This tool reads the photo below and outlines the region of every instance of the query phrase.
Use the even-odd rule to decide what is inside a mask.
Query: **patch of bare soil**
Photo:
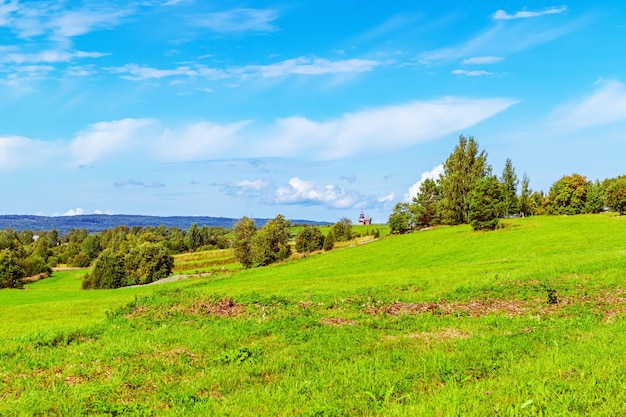
[[[419,339],[423,340],[427,342],[440,342],[448,340],[459,339],[467,339],[472,336],[467,332],[462,331],[458,329],[450,328],[445,328],[435,332],[429,332],[413,333],[405,335],[390,335],[385,337],[385,339],[390,340],[397,340],[402,338],[415,339]]]
[[[233,299],[229,297],[226,297],[216,303],[212,303],[205,301],[198,301],[191,306],[186,308],[181,312],[189,314],[210,315],[225,317],[229,317],[240,316],[246,313],[246,306],[243,304],[236,304]]]
[[[553,314],[566,307],[581,305],[588,309],[601,312],[607,321],[613,320],[618,316],[626,314],[626,297],[623,297],[623,289],[614,291],[608,291],[595,295],[559,297],[556,304],[547,304],[545,299],[524,300],[508,299],[493,299],[470,300],[462,302],[449,302],[443,299],[439,302],[421,303],[407,303],[397,302],[367,307],[366,312],[373,315],[384,314],[392,315],[421,314],[429,313],[437,315],[460,315],[476,317],[481,316],[492,315],[519,316],[529,314]]]
[[[40,273],[32,276],[21,278],[22,283],[26,284],[35,282],[41,279],[48,278],[50,274],[46,273]]]
[[[350,320],[342,318],[334,317],[336,318],[324,318],[320,319],[320,322],[326,325],[337,327],[349,326],[353,326],[356,324],[354,320]]]

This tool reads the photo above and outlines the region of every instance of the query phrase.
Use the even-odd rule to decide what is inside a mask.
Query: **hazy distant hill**
[[[193,224],[231,228],[239,219],[220,217],[190,216],[171,216],[167,217],[135,215],[116,215],[94,214],[92,215],[58,216],[51,217],[47,216],[23,215],[0,215],[0,229],[10,228],[16,230],[47,231],[55,229],[61,234],[66,233],[73,228],[84,229],[91,233],[120,225],[135,226],[153,226],[178,227],[182,229],[187,229]],[[291,220],[292,223],[321,225],[328,223],[305,220]],[[269,219],[254,219],[256,224],[260,226],[264,225]]]

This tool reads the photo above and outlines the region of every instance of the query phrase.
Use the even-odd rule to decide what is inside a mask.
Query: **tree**
[[[133,248],[125,255],[124,260],[126,274],[125,285],[130,285],[145,284],[165,278],[171,274],[174,263],[174,258],[168,253],[166,248],[160,244],[150,243],[144,243]]]
[[[502,202],[504,215],[508,217],[510,215],[519,211],[519,202],[517,196],[517,192],[518,180],[511,159],[507,157],[502,175],[501,184],[502,182]]]
[[[594,182],[588,182],[587,187],[587,194],[585,206],[585,213],[599,213],[603,211],[605,206],[605,199],[604,190],[600,182],[597,180]]]
[[[235,224],[234,231],[234,237],[232,242],[232,246],[236,259],[242,264],[244,268],[249,268],[254,265],[252,250],[252,240],[257,232],[254,220],[244,216],[240,221]]]
[[[307,225],[304,225],[300,230],[296,236],[295,243],[295,247],[297,252],[301,253],[312,252],[323,248],[324,241],[324,237],[319,227]]]
[[[532,190],[530,188],[529,184],[530,180],[525,173],[522,179],[521,190],[520,196],[518,200],[519,202],[519,209],[522,216],[535,214],[532,209],[533,203],[532,205],[531,194]]]
[[[185,237],[185,245],[191,250],[195,250],[202,246],[202,242],[201,237],[200,230],[197,223],[193,223],[190,227]]]
[[[343,216],[340,221],[334,224],[333,227],[334,236],[336,241],[347,241],[352,239],[352,229],[351,220]]]
[[[290,222],[283,215],[279,215],[267,222],[252,238],[252,248],[253,262],[255,266],[263,266],[286,259],[291,255],[291,249],[289,242],[291,238],[290,227]]]
[[[606,197],[607,207],[608,205],[609,209],[622,215],[626,214],[626,176],[621,176],[610,180],[605,181]]]
[[[388,221],[390,228],[391,233],[397,234],[400,233],[405,233],[413,229],[414,223],[413,215],[410,209],[411,207],[409,203],[403,202],[398,202],[395,206],[393,211],[390,216]]]
[[[9,249],[2,249],[0,252],[0,288],[22,288],[23,284],[21,279],[27,275],[18,261],[18,257]]]
[[[333,230],[331,229],[325,237],[323,247],[324,251],[329,251],[333,249],[335,242],[335,238]]]
[[[478,180],[486,176],[491,170],[487,163],[487,155],[484,150],[479,153],[478,146],[473,137],[467,139],[461,135],[458,143],[444,164],[444,172],[440,179],[441,188],[443,196],[441,203],[442,211],[442,219],[445,223],[453,225],[467,223],[469,216],[469,195],[474,188]]]
[[[414,216],[416,225],[422,227],[428,227],[439,223],[439,204],[441,200],[441,187],[432,179],[426,178],[421,184],[418,194],[414,197],[413,202],[414,207],[410,207],[409,210]]]
[[[564,176],[553,184],[547,197],[546,208],[548,214],[558,215],[562,214],[573,215],[585,213],[586,209],[587,195],[589,187],[586,178],[579,174],[575,173],[569,176]]]
[[[502,194],[502,187],[498,180],[495,176],[488,176],[479,180],[470,194],[469,205],[469,221],[474,230],[493,230],[498,226],[500,217],[503,209]]]
[[[125,281],[126,273],[123,254],[116,252],[112,248],[108,248],[101,252],[101,253],[95,261],[93,267],[92,272],[86,275],[83,281],[83,289],[112,289],[122,287]]]

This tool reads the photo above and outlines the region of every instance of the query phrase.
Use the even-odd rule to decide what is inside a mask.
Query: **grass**
[[[32,284],[21,291],[0,291],[0,399],[0,415],[292,415],[313,416],[584,415],[613,416],[626,414],[626,370],[621,362],[626,355],[626,298],[624,286],[626,264],[626,218],[608,215],[511,219],[505,228],[489,233],[475,233],[466,226],[443,228],[383,239],[264,268],[221,273],[162,285],[106,291],[80,291],[79,271],[62,272]],[[176,259],[182,262],[206,259]]]

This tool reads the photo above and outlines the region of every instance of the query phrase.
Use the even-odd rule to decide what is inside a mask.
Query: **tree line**
[[[203,249],[221,249],[230,247],[229,229],[221,227],[198,226],[194,222],[187,231],[177,227],[139,227],[117,226],[98,233],[89,234],[85,229],[72,229],[66,235],[60,236],[56,230],[35,232],[27,230],[19,232],[12,229],[0,230],[0,288],[22,288],[23,278],[40,274],[46,277],[52,272],[52,268],[62,264],[73,267],[83,267],[94,266],[83,282],[83,288],[116,288],[122,286],[147,283],[171,274],[174,254]]]
[[[392,233],[402,233],[438,225],[447,225],[470,224],[474,230],[493,230],[499,226],[501,218],[513,216],[598,213],[607,208],[621,214],[626,214],[626,176],[591,182],[579,174],[565,175],[552,185],[547,195],[540,191],[532,191],[528,176],[524,175],[518,192],[519,181],[511,159],[507,159],[501,176],[494,175],[492,168],[487,161],[487,152],[479,150],[478,143],[471,137],[460,136],[458,143],[443,165],[443,173],[436,179],[427,179],[423,181],[417,194],[411,201],[398,203],[389,218],[389,225]]]
[[[322,250],[327,251],[332,250],[336,242],[349,241],[357,236],[352,230],[351,220],[344,217],[332,226],[325,236],[319,226],[303,225],[294,236],[291,232],[291,223],[282,215],[278,215],[260,228],[255,225],[254,220],[247,217],[242,218],[234,227],[232,245],[236,259],[241,263],[244,268],[263,266],[284,260],[292,255],[292,245],[298,253],[309,253]],[[376,230],[373,235],[375,238],[380,236],[380,232]]]

